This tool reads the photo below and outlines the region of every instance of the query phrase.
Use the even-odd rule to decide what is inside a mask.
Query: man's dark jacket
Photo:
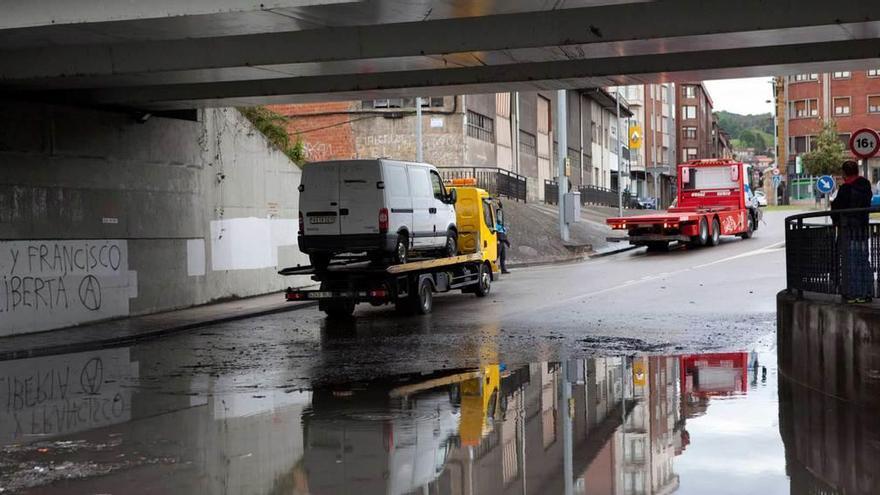
[[[840,186],[836,197],[831,203],[831,209],[836,210],[858,208],[866,208],[870,207],[873,194],[871,185],[869,181],[863,177],[857,177],[856,179],[846,182]],[[869,222],[869,216],[867,212],[853,215],[843,215],[840,221],[840,226],[867,226]]]

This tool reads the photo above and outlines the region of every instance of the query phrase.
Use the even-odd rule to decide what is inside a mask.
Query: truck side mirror
[[[457,193],[456,189],[452,189],[447,195],[447,203],[450,204],[454,205],[457,201]]]

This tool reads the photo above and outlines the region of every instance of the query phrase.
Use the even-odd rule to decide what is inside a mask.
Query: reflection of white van
[[[436,168],[432,165],[381,159],[319,162],[305,165],[300,186],[300,230],[298,239],[300,251],[309,255],[312,265],[319,269],[326,267],[334,255],[343,253],[366,254],[376,262],[391,257],[397,263],[406,262],[411,251],[435,251],[451,256],[457,253],[457,236],[454,195],[447,192]]]

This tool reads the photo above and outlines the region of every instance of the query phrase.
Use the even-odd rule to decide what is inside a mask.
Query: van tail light
[[[304,220],[302,212],[299,212],[299,230],[298,234],[303,236],[304,232]]]
[[[380,233],[387,233],[389,225],[389,216],[387,208],[381,208],[379,211],[378,220]]]

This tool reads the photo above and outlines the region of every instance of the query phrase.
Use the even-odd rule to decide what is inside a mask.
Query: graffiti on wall
[[[0,336],[44,330],[129,314],[129,298],[136,297],[137,286],[135,273],[128,270],[127,242],[120,240],[82,240],[68,241],[35,240],[31,241],[0,241]]]
[[[136,377],[136,367],[132,365],[128,347],[109,350],[0,362],[0,443],[26,440],[35,437],[49,437],[78,432],[127,421],[131,418],[131,394],[130,379]]]

